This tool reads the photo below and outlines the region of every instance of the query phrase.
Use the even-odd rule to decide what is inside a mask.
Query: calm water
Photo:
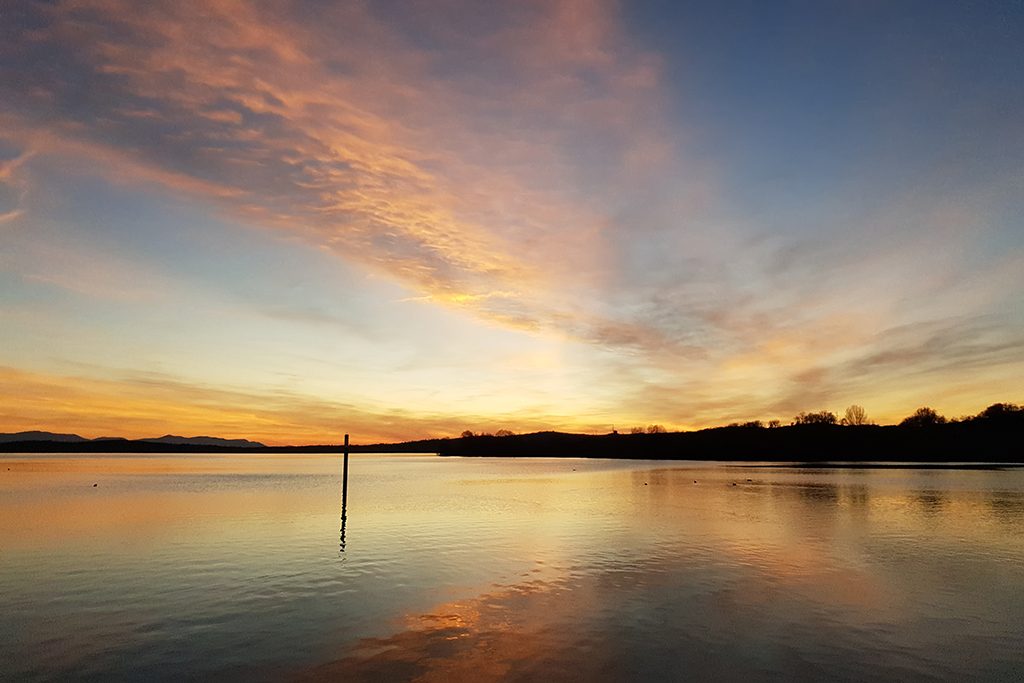
[[[336,456],[0,456],[0,680],[477,681],[508,680],[891,681],[1024,681],[1024,471],[743,467],[710,464],[560,460],[352,456],[344,552],[340,549],[341,458]]]

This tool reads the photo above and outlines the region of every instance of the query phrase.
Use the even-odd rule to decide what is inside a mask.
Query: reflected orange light
[[[294,681],[310,682],[335,680],[375,680],[385,671],[394,679],[442,683],[447,682],[503,680],[511,671],[538,670],[556,658],[569,658],[581,673],[592,669],[595,661],[586,651],[568,647],[564,629],[557,633],[558,625],[584,618],[589,606],[550,583],[537,581],[511,586],[470,599],[441,604],[429,612],[406,616],[406,628],[388,637],[364,639],[353,646],[350,656],[295,673]]]

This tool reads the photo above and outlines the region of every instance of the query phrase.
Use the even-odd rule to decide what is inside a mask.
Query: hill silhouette
[[[227,439],[206,436],[190,437],[167,435],[160,437],[131,440],[120,437],[99,437],[95,439],[89,439],[73,434],[56,433],[41,431],[27,431],[23,432],[0,434],[0,452],[192,452],[211,449],[247,450],[267,448],[261,443],[244,439]]]
[[[827,412],[799,414],[791,425],[783,426],[774,421],[767,426],[758,421],[688,432],[669,432],[657,425],[628,434],[585,435],[550,431],[518,435],[503,430],[496,435],[465,433],[461,437],[349,446],[350,453],[420,453],[446,456],[533,457],[576,457],[665,460],[838,462],[1024,463],[1024,409],[1013,404],[997,403],[975,416],[951,421],[924,407],[897,425],[852,424]],[[132,440],[105,438],[90,440],[75,435],[36,432],[0,435],[0,452],[303,452],[342,453],[344,445],[324,445],[269,447],[250,440],[166,436],[152,439]]]
[[[690,432],[628,434],[614,434],[594,436],[548,432],[509,437],[478,436],[447,440],[432,445],[440,455],[459,456],[551,457],[601,457],[605,458],[733,461],[870,462],[1024,462],[1024,424],[991,424],[954,423],[920,428],[868,425],[851,427],[830,424],[789,426],[777,428],[723,427]]]

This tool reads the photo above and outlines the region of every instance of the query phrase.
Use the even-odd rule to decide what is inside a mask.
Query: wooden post
[[[347,516],[347,494],[348,474],[349,452],[349,435],[345,433],[344,440],[344,452],[343,475],[341,523],[341,533],[340,542],[341,552],[344,552],[345,546],[345,531]]]

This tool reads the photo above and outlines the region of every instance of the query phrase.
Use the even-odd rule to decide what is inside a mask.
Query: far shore
[[[923,426],[843,426],[831,424],[794,425],[774,428],[733,426],[687,432],[674,432],[592,435],[551,432],[499,436],[481,435],[376,444],[280,446],[173,443],[125,439],[79,440],[9,440],[0,444],[0,453],[230,453],[237,454],[366,453],[415,453],[473,457],[562,457],[735,462],[780,462],[837,467],[905,467],[917,463],[941,463],[948,467],[993,467],[1024,462],[1024,419],[1007,420],[979,420]]]

